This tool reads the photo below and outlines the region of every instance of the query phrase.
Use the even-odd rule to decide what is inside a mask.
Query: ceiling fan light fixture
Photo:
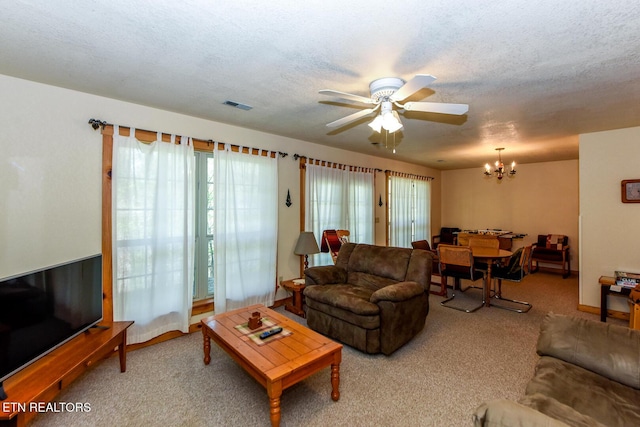
[[[375,132],[381,133],[382,126],[382,122],[383,120],[381,115],[377,115],[374,120],[367,125],[372,128]]]
[[[374,80],[369,85],[370,93],[369,97],[328,89],[320,90],[319,94],[337,96],[345,99],[375,106],[333,121],[327,124],[328,127],[339,127],[356,121],[380,109],[380,113],[373,121],[368,124],[375,132],[382,133],[383,128],[389,134],[403,129],[403,125],[400,119],[398,112],[393,109],[393,105],[406,111],[413,111],[444,114],[462,115],[468,111],[468,104],[457,104],[426,102],[402,102],[437,79],[433,76],[426,74],[417,74],[411,79],[407,81],[397,77],[387,77]]]
[[[393,133],[399,130],[403,129],[403,126],[396,111],[382,115],[383,119],[383,128],[387,130],[389,133]]]

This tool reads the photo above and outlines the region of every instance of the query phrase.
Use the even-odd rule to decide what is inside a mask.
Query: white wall
[[[298,277],[299,258],[292,253],[299,233],[300,199],[298,162],[293,160],[294,153],[314,158],[360,166],[392,170],[435,177],[433,188],[433,228],[439,229],[440,206],[439,171],[417,165],[355,153],[170,112],[0,75],[0,129],[0,261],[0,278],[6,277],[101,252],[101,135],[88,124],[90,117],[116,124],[260,148],[288,152],[289,156],[279,162],[279,187],[280,201],[278,244],[278,275],[287,278]],[[377,206],[378,196],[384,197],[384,172],[377,174],[375,211],[380,220],[376,227],[376,243],[384,244],[384,207]],[[289,189],[293,204],[289,209],[284,204]]]
[[[621,202],[621,181],[627,179],[640,179],[640,127],[631,128],[581,135],[579,148],[580,162],[580,205],[582,245],[582,265],[580,279],[580,303],[588,306],[600,307],[600,287],[598,280],[600,276],[612,276],[616,270],[640,273],[640,204],[633,203],[627,204]],[[621,298],[609,298],[608,308],[619,311],[629,311],[626,301]]]
[[[579,270],[578,259],[579,244],[578,221],[579,204],[578,183],[578,160],[525,164],[519,165],[515,176],[511,178],[504,177],[500,182],[494,177],[485,177],[482,165],[472,169],[446,171],[442,172],[442,225],[457,227],[464,229],[490,229],[497,228],[527,234],[524,239],[514,240],[514,248],[534,243],[538,234],[568,234],[571,248],[571,270]]]

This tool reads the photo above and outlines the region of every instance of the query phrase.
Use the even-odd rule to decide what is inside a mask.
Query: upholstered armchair
[[[311,329],[351,346],[366,353],[381,353],[389,355],[406,343],[423,329],[429,309],[429,290],[432,267],[432,256],[430,252],[423,250],[350,243],[344,243],[340,249],[335,265],[312,267],[305,270],[305,291],[307,324]]]
[[[568,241],[568,236],[564,235],[549,234],[545,235],[538,235],[538,241],[532,245],[532,252],[531,259],[533,266],[531,273],[539,271],[539,263],[547,263],[561,265],[563,278],[569,277],[570,273],[570,257]]]

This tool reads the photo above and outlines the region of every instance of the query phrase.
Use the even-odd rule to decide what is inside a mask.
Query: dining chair
[[[515,251],[509,260],[508,265],[494,267],[492,271],[492,277],[497,287],[494,284],[494,293],[493,298],[522,306],[524,308],[513,307],[508,305],[492,304],[493,306],[520,313],[527,313],[533,306],[528,302],[511,299],[502,297],[502,280],[514,282],[521,282],[531,271],[531,260],[532,246],[526,246]]]
[[[439,270],[439,259],[437,251],[431,249],[428,240],[418,240],[411,243],[413,249],[421,249],[426,250],[431,253],[432,257],[432,276],[440,277],[440,280],[436,282],[437,281],[430,280],[430,286],[440,286],[440,290],[436,291],[430,290],[429,292],[434,295],[445,296],[447,295],[446,284],[441,278]]]
[[[437,250],[439,261],[439,269],[443,286],[446,286],[447,278],[453,276],[454,282],[452,296],[441,302],[443,306],[470,313],[475,311],[485,305],[485,288],[486,284],[484,272],[475,268],[471,247],[467,246],[462,246],[439,244]],[[455,299],[456,295],[455,293],[458,287],[462,293],[473,287],[473,288],[482,289],[482,300],[480,305],[470,308],[458,307],[454,305],[447,305],[447,303]],[[473,282],[481,279],[484,287],[469,286],[463,289],[461,286],[461,278]]]
[[[482,237],[478,236],[476,237],[470,237],[468,240],[468,246],[472,247],[486,247],[494,249],[499,250],[500,243],[496,236],[484,236]],[[481,261],[475,261],[475,268],[484,272],[488,271],[488,263]]]
[[[347,230],[324,230],[322,234],[322,238],[320,251],[325,253],[329,252],[331,256],[334,263],[335,264],[340,248],[342,244],[349,241],[348,238],[351,233]]]

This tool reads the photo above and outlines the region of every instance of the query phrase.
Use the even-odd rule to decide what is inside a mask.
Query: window
[[[196,162],[195,184],[196,192],[195,202],[196,206],[195,231],[195,271],[193,289],[193,300],[198,300],[212,297],[214,293],[214,209],[213,202],[214,180],[214,162],[212,152],[195,152]]]
[[[320,240],[324,229],[345,229],[350,231],[349,241],[372,244],[374,237],[374,175],[372,170],[357,168],[343,169],[339,167],[323,166],[307,163],[306,168],[305,191],[305,222],[307,231],[313,231],[316,239]],[[332,263],[330,254],[315,254],[309,258],[310,265],[327,265]]]
[[[424,239],[429,241],[430,225],[430,184],[428,180],[415,177],[398,176],[391,174],[388,178],[388,224],[389,246],[411,247],[411,242]]]

